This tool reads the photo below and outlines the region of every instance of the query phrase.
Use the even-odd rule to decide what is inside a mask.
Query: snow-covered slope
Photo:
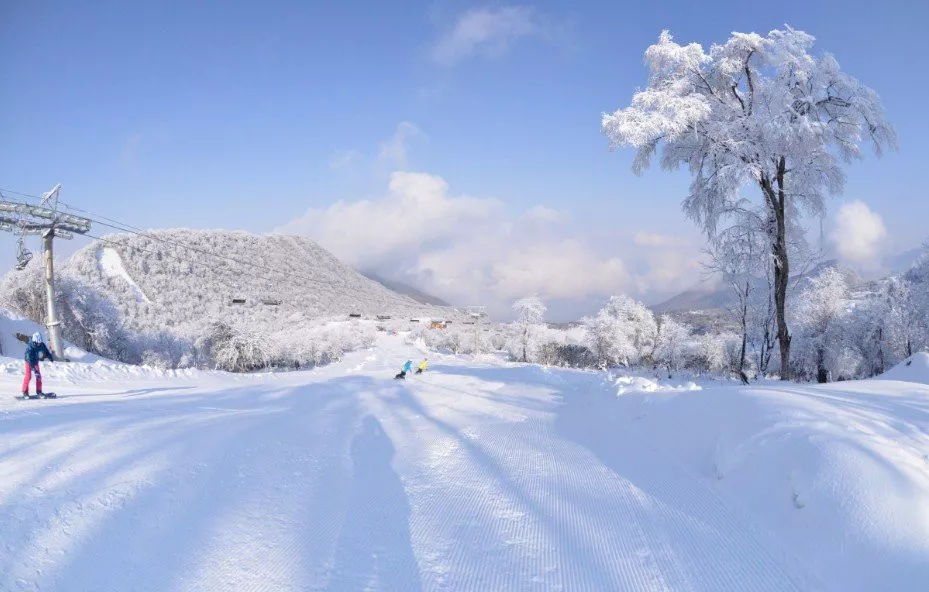
[[[918,352],[879,376],[881,379],[902,381],[929,384],[929,353],[925,352]]]
[[[773,383],[747,387],[708,381],[697,391],[640,379],[609,381],[601,374],[430,354],[431,370],[402,382],[391,378],[401,361],[426,355],[402,338],[380,334],[375,347],[313,371],[238,375],[201,371],[159,372],[100,363],[83,365],[85,375],[64,373],[56,363],[46,367],[47,382],[64,397],[50,402],[0,398],[0,590],[610,590],[716,592],[740,591],[922,592],[929,577],[929,385],[876,379],[823,386]],[[0,391],[16,388],[18,376],[0,373]]]

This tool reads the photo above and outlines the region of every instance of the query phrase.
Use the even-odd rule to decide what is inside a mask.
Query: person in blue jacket
[[[408,359],[403,366],[400,372],[395,377],[395,379],[404,379],[408,373],[412,371],[412,360]]]
[[[39,364],[40,356],[44,356],[50,361],[54,361],[54,357],[43,341],[40,333],[36,332],[32,336],[30,341],[27,345],[24,356],[25,364],[25,374],[22,386],[22,394],[28,397],[31,378],[33,372],[35,373],[36,391],[38,395],[43,395],[42,380]]]

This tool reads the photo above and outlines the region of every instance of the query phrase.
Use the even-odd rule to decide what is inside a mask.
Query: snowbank
[[[627,393],[642,392],[642,393],[659,392],[675,392],[694,391],[701,390],[702,387],[691,381],[686,382],[678,385],[668,384],[663,384],[654,379],[638,376],[623,375],[615,379],[614,383],[617,388],[617,395],[621,396]]]
[[[879,378],[887,380],[893,380],[929,384],[929,353],[925,352],[918,352],[879,376]]]
[[[713,386],[685,397],[658,398],[648,392],[649,385],[618,399],[619,421],[636,433],[638,440],[662,451],[671,463],[702,477],[717,493],[746,510],[759,527],[759,532],[784,542],[820,574],[830,574],[826,584],[837,590],[912,590],[914,582],[929,581],[929,437],[929,385],[871,380],[815,386],[789,383],[747,387]],[[910,364],[889,371],[885,378],[926,382],[929,356],[920,354]]]

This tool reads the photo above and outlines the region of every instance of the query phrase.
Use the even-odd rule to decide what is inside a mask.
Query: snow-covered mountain
[[[96,242],[74,254],[63,268],[62,273],[78,277],[103,293],[127,313],[127,321],[143,329],[155,322],[171,325],[200,321],[205,317],[234,317],[244,320],[280,325],[304,318],[392,315],[447,316],[449,311],[420,303],[364,276],[309,239],[295,236],[250,234],[245,232],[188,230],[149,231],[144,235],[115,235],[106,237],[108,242]]]
[[[83,248],[58,267],[59,295],[66,335],[84,348],[124,361],[144,360],[146,349],[156,356],[175,351],[164,365],[199,365],[216,359],[192,360],[184,354],[210,348],[202,340],[215,340],[217,330],[225,341],[232,338],[224,326],[249,336],[249,341],[265,348],[270,342],[281,356],[301,343],[314,351],[291,361],[302,363],[319,357],[313,333],[322,323],[347,321],[354,317],[392,316],[397,319],[420,318],[455,318],[454,309],[420,303],[360,274],[312,241],[301,237],[278,235],[257,235],[244,232],[176,229],[133,234],[110,235]],[[22,272],[12,272],[5,278],[2,293],[7,306],[35,320],[44,323],[39,263],[34,262]],[[235,345],[236,352],[249,348]]]
[[[695,286],[650,307],[656,313],[688,312],[693,311],[723,309],[732,303],[734,297],[729,287],[710,282],[706,282]]]

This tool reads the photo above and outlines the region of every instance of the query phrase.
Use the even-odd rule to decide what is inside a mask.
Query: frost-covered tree
[[[860,302],[856,302],[854,306],[844,317],[844,325],[841,330],[845,344],[857,357],[860,361],[856,376],[870,377],[884,372],[888,365],[893,365],[902,358],[894,349],[893,333],[890,329],[893,319],[892,312],[886,295],[883,291]]]
[[[828,382],[830,368],[836,369],[836,362],[841,359],[845,343],[844,318],[848,311],[849,288],[846,278],[836,269],[828,268],[819,275],[809,280],[809,284],[801,293],[793,310],[799,338],[799,354],[795,363],[805,375],[815,375],[818,382]]]
[[[710,258],[707,268],[720,275],[734,297],[733,304],[727,308],[730,316],[740,329],[741,341],[738,354],[737,372],[744,383],[748,382],[746,366],[751,347],[756,346],[763,359],[767,359],[773,340],[773,292],[771,283],[766,281],[767,260],[766,227],[761,216],[750,210],[744,210],[735,219],[731,226],[721,231],[711,239],[708,251]]]
[[[929,346],[929,243],[927,243],[923,253],[897,284],[897,290],[890,295],[890,313],[895,321],[896,337],[904,346],[905,351],[904,355],[908,357],[914,353]]]
[[[687,165],[692,177],[689,193],[683,203],[685,211],[712,238],[723,220],[748,207],[747,187],[756,187],[764,211],[774,283],[774,301],[783,378],[789,373],[790,341],[786,305],[790,268],[788,232],[800,212],[820,214],[824,207],[824,195],[841,191],[844,180],[841,164],[860,157],[862,143],[870,142],[878,155],[885,146],[896,147],[895,131],[885,118],[877,93],[842,71],[833,55],[811,56],[813,36],[786,26],[764,36],[753,33],[734,33],[723,45],[713,45],[707,53],[697,42],[683,46],[675,43],[667,30],[644,54],[650,73],[647,88],[633,95],[631,106],[603,116],[602,127],[612,147],[631,146],[638,150],[633,167],[638,174],[648,166],[659,145],[663,145],[661,165],[668,170]]]
[[[653,356],[655,362],[666,367],[669,373],[679,370],[685,364],[688,342],[691,337],[691,329],[686,325],[677,321],[668,315],[661,315],[656,322],[657,328],[655,346]]]
[[[652,312],[641,303],[626,296],[613,296],[595,317],[585,320],[588,336],[588,345],[598,357],[601,365],[612,365],[633,366],[638,364],[654,350],[657,331],[657,325]]]
[[[537,325],[541,324],[547,309],[543,301],[537,296],[529,296],[518,300],[513,303],[512,307],[516,315],[516,324],[518,332],[518,337],[521,349],[521,361],[527,362],[531,345],[533,345],[533,336]]]

